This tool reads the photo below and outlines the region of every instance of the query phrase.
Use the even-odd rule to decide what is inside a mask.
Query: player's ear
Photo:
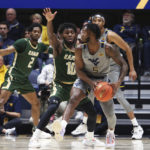
[[[103,21],[103,27],[105,25],[105,21]]]

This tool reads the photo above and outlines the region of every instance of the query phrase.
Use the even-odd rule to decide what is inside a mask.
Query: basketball
[[[102,102],[106,102],[112,99],[112,95],[113,89],[111,85],[110,86],[108,82],[99,82],[98,85],[97,84],[95,91],[94,89],[94,94],[97,99],[98,100]]]

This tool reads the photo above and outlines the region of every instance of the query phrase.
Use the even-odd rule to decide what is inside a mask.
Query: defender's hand
[[[51,8],[46,8],[43,10],[43,14],[48,22],[52,21],[55,17],[55,16],[57,13],[57,12],[56,10],[53,14],[50,9]]]

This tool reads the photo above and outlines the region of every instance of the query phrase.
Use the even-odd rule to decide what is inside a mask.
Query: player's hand
[[[136,80],[137,76],[137,75],[135,70],[131,71],[129,73],[129,78],[133,80],[133,81]]]
[[[53,13],[52,13],[50,8],[46,8],[43,10],[43,14],[48,22],[52,21],[55,17],[55,16],[57,13],[57,11],[56,11]]]
[[[120,86],[120,82],[116,82],[114,83],[110,83],[110,85],[111,85],[113,89],[113,94],[112,92],[113,98]]]
[[[95,89],[98,83],[97,81],[91,81],[91,83],[89,85],[91,86],[92,90],[96,90]]]

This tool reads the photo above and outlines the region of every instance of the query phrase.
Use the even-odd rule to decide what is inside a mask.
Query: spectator
[[[45,84],[43,85],[48,86],[51,82],[52,84],[53,79],[53,75],[54,67],[52,64],[47,64],[49,65],[45,65],[42,70],[40,74],[37,79],[38,84]]]
[[[51,64],[47,64],[49,65],[45,65],[42,70],[37,79],[37,83],[39,84],[39,90],[40,88],[39,93],[41,104],[41,113],[45,112],[48,106],[48,102],[47,104],[48,101],[47,101],[50,94],[50,89],[49,85],[51,84],[53,80],[53,76],[54,66]]]
[[[122,22],[124,23],[115,25],[113,30],[118,34],[128,43],[132,50],[134,61],[135,68],[137,68],[138,62],[138,57],[137,59],[138,54],[137,47],[136,49],[136,44],[138,37],[140,33],[140,27],[138,25],[134,24],[134,14],[130,11],[128,11],[123,14]],[[121,51],[122,53],[124,52],[122,51]]]
[[[14,41],[7,37],[9,36],[7,35],[9,31],[8,26],[6,22],[0,22],[0,34],[2,37],[3,42],[2,43],[1,48],[4,49],[12,45],[13,45]],[[8,68],[11,66],[14,58],[14,53],[11,53],[11,54],[4,56],[4,63],[7,67]]]
[[[21,117],[21,104],[19,99],[18,98],[18,97],[12,95],[4,106],[4,109],[0,109],[0,133],[2,134],[11,135],[9,134],[14,135],[16,134],[16,128],[18,128],[21,124],[20,115]]]
[[[5,73],[7,72],[7,68],[4,64],[4,61],[2,56],[0,56],[0,87],[4,81]]]
[[[30,38],[30,34],[28,26],[26,29],[25,27],[24,36],[26,38]]]
[[[8,24],[9,28],[8,37],[13,40],[16,41],[18,39],[22,38],[23,36],[24,30],[24,26],[20,23],[18,21],[16,18],[17,18],[16,10],[12,8],[8,8],[6,11],[6,20]]]
[[[144,76],[150,76],[150,50],[149,52],[150,48],[150,26],[147,26],[143,27],[142,33],[143,41],[143,50],[144,50],[143,54],[144,60],[143,58],[144,64]]]

